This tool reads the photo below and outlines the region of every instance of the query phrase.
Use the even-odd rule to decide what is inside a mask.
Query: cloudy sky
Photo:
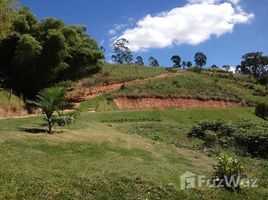
[[[161,65],[168,66],[172,64],[170,60],[172,55],[177,54],[181,56],[184,61],[192,60],[195,52],[200,51],[204,52],[208,58],[208,66],[215,64],[219,66],[226,64],[234,66],[240,62],[241,55],[247,52],[254,51],[262,51],[268,55],[268,0],[131,0],[89,0],[48,0],[44,1],[38,0],[21,0],[22,5],[28,6],[41,19],[48,17],[55,17],[71,24],[85,24],[88,28],[88,33],[94,37],[106,50],[106,57],[108,61],[112,52],[110,46],[115,40],[121,37],[128,39],[130,43],[129,46],[136,56],[141,55],[147,61],[148,57],[152,56],[156,57]]]

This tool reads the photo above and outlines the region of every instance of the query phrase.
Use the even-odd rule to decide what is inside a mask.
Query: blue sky
[[[21,4],[28,7],[41,19],[48,17],[54,17],[62,20],[69,24],[82,24],[87,26],[90,35],[106,48],[107,53],[106,57],[109,61],[111,51],[110,46],[113,38],[124,36],[130,38],[134,55],[142,55],[146,63],[150,56],[156,57],[161,65],[166,66],[172,65],[170,59],[172,55],[177,54],[181,56],[183,60],[193,60],[195,52],[200,51],[204,52],[208,58],[208,66],[215,64],[219,66],[226,64],[233,66],[239,64],[241,55],[247,52],[254,51],[261,51],[268,55],[268,0],[175,0],[109,0],[48,0],[44,1],[40,0],[20,0]]]

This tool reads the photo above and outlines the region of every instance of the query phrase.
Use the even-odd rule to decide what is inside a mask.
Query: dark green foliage
[[[149,65],[153,67],[158,67],[159,65],[158,60],[156,58],[152,57],[150,57],[149,60]]]
[[[113,62],[114,62],[118,64],[122,64],[126,63],[129,64],[131,63],[133,58],[132,54],[130,50],[127,46],[129,43],[129,41],[123,38],[119,39],[113,44],[114,55],[113,53],[112,57]]]
[[[237,66],[237,71],[244,74],[251,74],[254,78],[258,80],[262,74],[266,73],[268,69],[268,58],[267,56],[263,56],[263,53],[261,52],[252,52],[244,55],[242,57],[241,65]]]
[[[267,118],[268,116],[268,105],[265,103],[259,103],[256,107],[255,111],[256,115],[262,118]]]
[[[15,18],[16,17],[15,13],[12,8],[17,2],[16,0],[0,0],[0,39],[7,37],[11,32],[12,31],[11,26],[12,26],[12,22]]]
[[[87,35],[85,27],[75,26],[69,26],[58,20],[50,18],[40,21],[27,9],[24,8],[18,11],[17,18],[13,21],[13,25],[14,34],[0,41],[0,67],[1,77],[6,87],[11,88],[17,93],[22,94],[27,98],[33,98],[37,92],[46,87],[54,84],[60,81],[71,80],[75,80],[87,76],[100,70],[101,62],[103,55],[95,41]]]
[[[205,54],[201,52],[197,52],[195,55],[195,62],[197,66],[202,67],[205,65],[206,65],[207,61],[207,58]]]
[[[48,133],[52,134],[52,128],[55,123],[57,123],[53,117],[54,112],[58,112],[60,110],[64,108],[65,102],[65,98],[66,92],[64,88],[58,87],[54,87],[52,88],[48,88],[41,91],[37,96],[37,101],[32,103],[39,108],[40,108],[45,115],[46,116],[45,120],[48,126]],[[64,121],[67,121],[67,119],[65,120],[64,118]]]
[[[234,158],[224,154],[222,154],[219,156],[219,160],[217,166],[215,166],[215,174],[217,183],[218,183],[222,182],[223,186],[228,189],[234,190],[239,190],[240,188],[240,182],[242,177],[242,171],[243,167],[241,162]]]
[[[217,134],[218,137],[225,136],[230,136],[234,133],[236,129],[230,124],[227,123],[227,122],[219,120],[215,120],[217,121],[203,121],[199,122],[194,126],[189,134],[189,136],[192,136],[197,137],[203,139],[207,137],[206,135],[206,133],[212,133],[207,131],[211,131]]]
[[[187,61],[186,65],[187,65],[188,68],[192,67],[192,62],[191,61]]]
[[[143,58],[140,56],[139,55],[136,59],[136,60],[135,64],[143,66],[144,65]]]
[[[197,137],[206,141],[205,145],[209,146],[209,147],[217,144],[224,147],[230,147],[239,149],[241,152],[241,149],[245,148],[246,152],[242,153],[245,155],[249,154],[253,156],[260,157],[267,157],[268,147],[268,126],[264,124],[258,124],[253,122],[245,121],[241,121],[234,123],[224,122],[226,121],[217,120],[219,121],[203,121],[199,122],[195,125],[193,127],[189,134],[190,137]]]
[[[173,55],[171,59],[174,64],[173,67],[175,67],[180,68],[181,66],[181,57],[177,55],[174,55],[174,57]]]

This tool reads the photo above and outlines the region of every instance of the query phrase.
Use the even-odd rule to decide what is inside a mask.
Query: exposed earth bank
[[[119,109],[126,110],[141,110],[158,109],[163,110],[161,109],[174,108],[180,108],[184,109],[191,108],[226,108],[239,107],[242,105],[241,104],[233,102],[211,100],[205,101],[194,99],[172,98],[137,98],[138,99],[123,97],[119,97],[114,100],[115,104],[117,105]]]

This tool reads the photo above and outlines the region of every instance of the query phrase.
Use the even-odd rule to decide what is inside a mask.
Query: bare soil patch
[[[210,100],[206,101],[194,99],[172,98],[140,98],[134,99],[136,98],[119,97],[114,100],[115,104],[117,105],[119,109],[126,110],[145,110],[156,109],[161,110],[169,108],[179,108],[183,109],[194,108],[224,108],[239,107],[242,105],[241,104],[233,102],[223,101]]]
[[[174,74],[166,73],[157,76],[143,79],[138,79],[125,82],[115,83],[117,82],[107,85],[99,85],[92,87],[88,88],[80,87],[82,88],[77,88],[72,91],[68,93],[67,98],[69,103],[69,107],[72,108],[77,108],[79,107],[81,102],[84,101],[88,100],[101,95],[105,93],[109,93],[115,91],[119,89],[124,85],[141,84],[142,84],[147,81],[157,79],[159,79],[172,76]]]
[[[27,111],[21,108],[22,109],[19,109],[11,107],[5,108],[7,107],[3,107],[1,108],[0,106],[0,119],[11,117],[15,117],[15,116],[17,117],[24,116],[28,114]]]

